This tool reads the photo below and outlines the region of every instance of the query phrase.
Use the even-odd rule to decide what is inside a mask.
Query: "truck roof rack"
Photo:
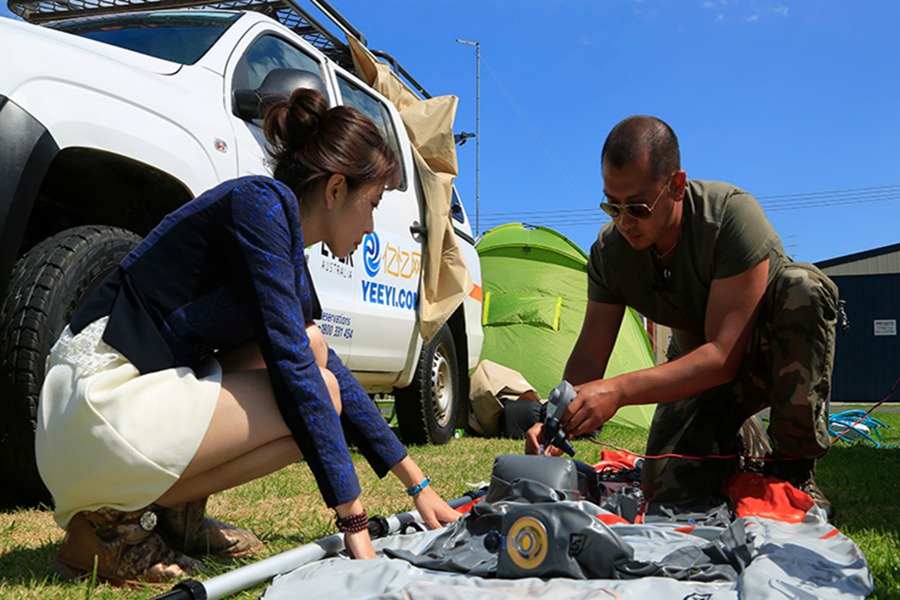
[[[363,46],[368,46],[365,36],[325,0],[306,0],[331,23],[331,28],[325,26],[308,9],[301,5],[302,0],[228,0],[224,1],[206,0],[8,0],[8,8],[15,14],[29,22],[37,24],[85,17],[168,9],[203,9],[236,10],[260,12],[281,23],[346,69],[354,71],[349,46],[340,38],[340,33],[356,38]],[[426,98],[432,97],[392,56],[382,51],[369,49],[374,55],[387,61],[413,91]]]

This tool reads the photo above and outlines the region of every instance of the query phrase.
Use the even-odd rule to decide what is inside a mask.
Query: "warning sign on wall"
[[[883,319],[879,320],[877,318],[874,322],[874,336],[897,336],[897,323],[896,319]]]

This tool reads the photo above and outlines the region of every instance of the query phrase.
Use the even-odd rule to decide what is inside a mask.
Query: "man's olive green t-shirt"
[[[705,342],[704,321],[712,280],[726,278],[742,273],[768,256],[770,261],[768,282],[789,261],[780,240],[755,197],[728,183],[697,180],[688,180],[684,197],[683,228],[672,265],[668,270],[659,270],[654,263],[650,249],[635,251],[610,221],[604,225],[592,247],[588,267],[588,295],[590,300],[603,303],[628,305],[654,322],[671,327],[673,331],[673,345],[670,349],[670,358],[682,354]]]

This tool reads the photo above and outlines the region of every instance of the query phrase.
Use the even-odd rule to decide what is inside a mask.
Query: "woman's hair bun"
[[[284,153],[290,153],[307,145],[320,129],[322,120],[328,110],[327,100],[323,94],[316,90],[305,88],[298,88],[291,95],[290,99],[276,102],[267,110],[267,117],[264,123],[264,132],[267,140],[273,147],[275,158]]]
[[[394,152],[373,122],[357,109],[349,106],[337,106],[329,108],[326,96],[314,89],[300,88],[294,91],[289,99],[275,103],[268,110],[264,119],[264,130],[273,159],[273,176],[289,186],[297,196],[302,198],[307,188],[316,181],[332,174],[344,175],[351,189],[363,184],[376,182],[392,188],[398,185],[402,175],[400,164]]]

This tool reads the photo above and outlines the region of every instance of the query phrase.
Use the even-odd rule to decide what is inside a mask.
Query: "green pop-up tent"
[[[479,255],[484,289],[482,321],[485,339],[480,359],[492,361],[520,372],[544,399],[561,380],[565,364],[581,329],[587,301],[587,256],[584,251],[563,235],[549,228],[512,223],[494,228],[484,233],[476,248]],[[655,365],[649,339],[638,315],[629,307],[625,312],[616,343],[605,374],[609,377]],[[648,429],[655,406],[627,406],[618,412],[611,422]]]

